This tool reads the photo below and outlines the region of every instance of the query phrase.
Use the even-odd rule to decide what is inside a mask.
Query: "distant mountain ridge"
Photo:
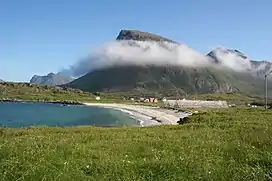
[[[260,61],[250,60],[249,59],[246,55],[238,50],[233,49],[217,48],[207,54],[207,56],[212,57],[210,58],[214,59],[214,63],[220,64],[221,62],[220,58],[218,57],[218,53],[228,54],[231,55],[236,56],[238,57],[237,61],[244,61],[249,60],[249,65],[250,65],[251,70],[247,70],[250,72],[254,74],[255,73],[262,77],[264,77],[265,74],[269,73],[272,69],[272,62],[268,61]]]
[[[218,48],[205,55],[212,60],[213,60],[211,66],[199,68],[194,68],[179,66],[165,66],[147,65],[143,66],[135,65],[114,66],[92,71],[81,77],[65,85],[66,87],[77,88],[86,91],[93,92],[97,91],[106,92],[136,92],[140,94],[158,94],[162,95],[189,94],[202,93],[235,92],[243,92],[255,94],[263,93],[264,80],[264,76],[267,71],[272,70],[272,64],[265,61],[261,62],[249,60],[249,58],[240,51],[235,49]],[[121,40],[126,41],[130,40],[141,41],[148,41],[163,42],[178,43],[174,41],[154,34],[134,30],[121,30],[116,39],[117,41]],[[220,56],[222,54],[237,58],[237,61],[241,67],[246,66],[245,71],[241,72],[230,69],[217,68],[222,64],[228,65],[230,62],[222,60]],[[272,88],[269,84],[269,89],[272,89]]]
[[[0,79],[0,82],[4,82],[4,80]]]
[[[41,76],[35,75],[31,78],[30,83],[41,85],[61,85],[66,84],[74,80],[73,79],[73,78],[66,76],[62,75],[59,73],[56,74],[52,73],[47,74],[49,75]]]

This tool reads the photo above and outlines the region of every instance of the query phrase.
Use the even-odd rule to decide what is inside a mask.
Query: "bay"
[[[80,106],[64,106],[60,104],[39,103],[23,102],[0,102],[0,127],[20,128],[24,127],[39,126],[61,127],[72,126],[87,126],[110,127],[134,126],[138,126],[138,122],[127,114],[117,110],[105,108],[98,107]]]

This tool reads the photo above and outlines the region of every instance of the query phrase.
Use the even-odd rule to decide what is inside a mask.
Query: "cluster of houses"
[[[136,99],[134,98],[130,98],[129,100],[137,102],[150,103],[156,103],[158,102],[158,98],[152,97],[141,97]],[[254,104],[247,104],[247,106],[253,108],[257,108],[258,106]],[[236,104],[228,104],[230,105],[226,105],[229,107],[236,107]],[[101,98],[100,96],[96,96],[96,98],[94,98],[98,101],[102,99]],[[164,102],[168,100],[165,98],[161,98],[163,99],[159,99]],[[187,100],[184,98],[182,99],[178,99],[181,100]],[[125,101],[125,98],[124,99]]]
[[[138,102],[144,102],[157,103],[158,101],[158,99],[153,97],[148,97],[150,98],[139,98]]]
[[[140,102],[151,103],[157,103],[158,101],[158,99],[153,97],[145,98],[142,97],[137,99],[131,98],[129,99],[132,101]],[[95,99],[98,101],[101,99],[98,95]],[[163,101],[167,99],[164,99],[166,98],[162,99]]]
[[[158,99],[156,98],[151,97],[149,98],[141,98],[143,97],[140,98],[136,100],[134,98],[130,98],[131,101],[142,102],[144,102],[149,103],[149,102],[153,103],[157,103],[158,101]]]

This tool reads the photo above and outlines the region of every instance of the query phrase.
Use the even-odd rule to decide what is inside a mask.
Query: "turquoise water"
[[[35,103],[23,103],[5,102],[0,104],[0,127],[6,127],[17,128],[35,126],[61,126],[59,127],[68,126],[84,126],[89,125],[93,126],[108,127],[133,126],[138,124],[136,120],[132,119],[129,115],[113,109],[100,108],[96,107],[80,106],[63,106],[59,104]]]

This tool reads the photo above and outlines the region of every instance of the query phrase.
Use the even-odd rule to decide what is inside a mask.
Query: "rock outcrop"
[[[146,32],[144,32],[136,30],[121,30],[116,40],[129,40],[146,41],[154,41],[158,42],[160,41],[164,41],[172,43],[178,43],[176,42],[171,40],[160,36],[158,35],[153,34]]]

